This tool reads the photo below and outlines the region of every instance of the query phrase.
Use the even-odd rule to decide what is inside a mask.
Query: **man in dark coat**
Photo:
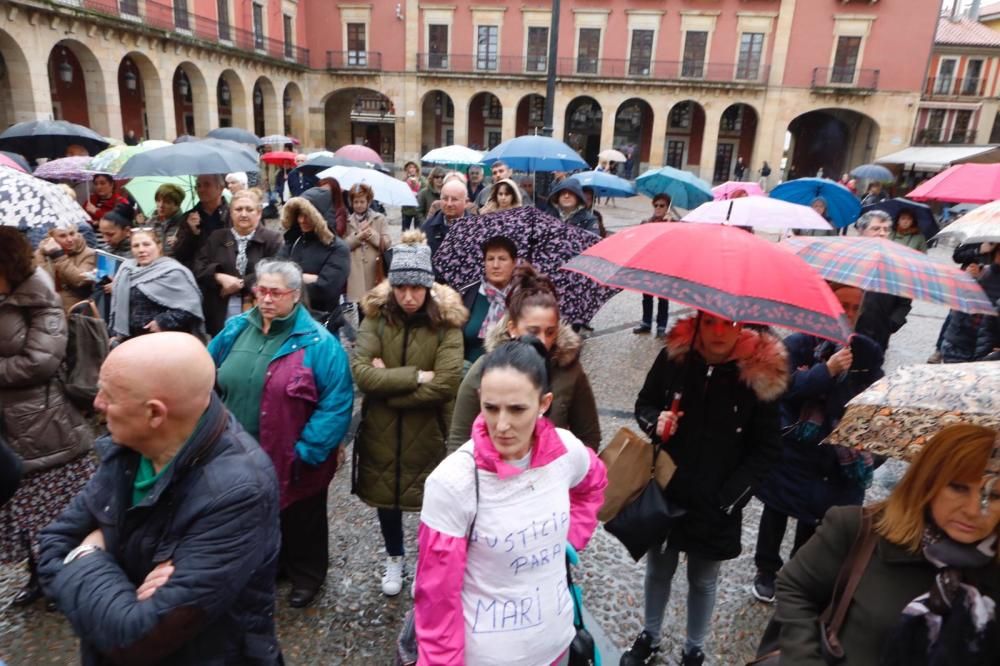
[[[908,314],[912,306],[911,300],[890,294],[875,292],[866,292],[864,298],[860,315],[855,328],[856,332],[864,335],[877,342],[884,352],[888,347],[890,336],[899,330],[906,322]],[[866,213],[859,218],[856,224],[861,236],[873,238],[888,238],[892,227],[892,220],[884,211],[874,210]]]
[[[270,460],[212,393],[216,371],[207,350],[195,337],[180,333],[162,333],[130,339],[112,351],[102,367],[96,406],[106,417],[110,435],[96,444],[102,462],[93,478],[57,520],[41,532],[40,576],[44,589],[66,615],[81,640],[81,663],[85,666],[120,664],[196,665],[276,665],[282,663],[273,618],[279,536],[277,480]]]
[[[195,186],[199,201],[197,205],[183,217],[186,223],[181,225],[172,252],[172,257],[190,269],[193,265],[199,251],[211,233],[230,226],[228,205],[224,199],[225,179],[223,175],[198,175]]]
[[[635,403],[637,424],[653,438],[672,432],[665,448],[677,467],[663,494],[670,503],[686,511],[673,526],[665,544],[652,547],[646,554],[646,574],[644,628],[622,660],[620,666],[637,666],[654,662],[659,646],[664,615],[680,554],[687,554],[688,596],[688,631],[680,663],[684,666],[700,666],[704,661],[703,645],[709,632],[721,562],[737,557],[741,551],[742,509],[781,453],[777,400],[787,387],[788,371],[784,347],[774,335],[747,328],[705,312],[681,321],[668,333],[665,349],[658,354]],[[675,391],[681,395],[680,408],[674,413],[671,403]]]
[[[466,209],[467,197],[466,185],[458,180],[452,180],[443,185],[441,191],[441,209],[428,218],[421,228],[427,238],[427,244],[431,249],[432,255],[436,253],[452,224],[461,218],[469,216]]]

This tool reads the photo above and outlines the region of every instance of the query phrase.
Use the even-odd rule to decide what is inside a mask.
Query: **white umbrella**
[[[613,149],[607,149],[598,153],[598,159],[602,161],[617,162],[622,163],[626,162],[628,158],[620,151]]]
[[[336,180],[344,191],[359,183],[364,183],[372,188],[375,199],[384,204],[400,206],[413,206],[417,205],[416,197],[406,183],[375,170],[357,167],[339,166],[333,166],[317,174],[318,179],[332,178]]]
[[[460,165],[480,164],[483,156],[482,152],[460,145],[450,145],[431,150],[421,158],[422,162],[439,164]]]
[[[733,199],[707,202],[692,210],[683,217],[681,221],[703,223],[726,224],[767,230],[806,229],[831,230],[833,226],[811,207],[766,197],[755,196]]]
[[[935,239],[941,239],[950,238],[962,243],[1000,242],[1000,200],[980,206],[965,215],[936,234]]]

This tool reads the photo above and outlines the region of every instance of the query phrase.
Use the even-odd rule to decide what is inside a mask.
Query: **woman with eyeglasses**
[[[193,267],[193,271],[203,292],[206,328],[209,335],[214,335],[221,331],[226,321],[253,306],[251,288],[254,283],[254,266],[262,259],[276,255],[282,247],[283,240],[280,234],[261,225],[263,203],[255,190],[240,190],[232,196],[229,209],[231,226],[211,232],[198,254]]]
[[[427,185],[421,189],[417,197],[418,203],[419,220],[423,221],[428,219],[437,210],[440,205],[434,206],[440,199],[446,173],[445,169],[441,167],[434,167],[431,171],[428,178]],[[419,229],[421,225],[416,225],[415,228]]]
[[[217,382],[222,400],[246,431],[256,439],[273,462],[280,490],[282,544],[279,556],[279,571],[292,581],[289,604],[297,609],[311,604],[325,580],[328,563],[327,489],[344,455],[340,443],[349,426],[353,404],[353,385],[347,356],[337,340],[318,322],[301,302],[304,281],[301,269],[294,262],[267,258],[256,265],[256,306],[227,322],[224,329],[210,343],[208,348],[218,368]]]
[[[153,227],[134,228],[130,234],[132,258],[125,261],[115,274],[111,295],[110,330],[113,345],[139,335],[164,331],[181,331],[203,337],[204,321],[200,291],[193,275],[187,268],[172,258],[163,256],[160,236]]]

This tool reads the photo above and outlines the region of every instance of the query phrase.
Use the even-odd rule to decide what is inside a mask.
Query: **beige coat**
[[[351,253],[350,271],[347,286],[347,299],[352,302],[360,302],[361,298],[378,283],[376,277],[377,263],[381,258],[383,252],[391,246],[391,239],[385,217],[377,212],[369,210],[367,214],[373,232],[368,240],[362,240],[360,234],[360,221],[355,214],[349,215],[344,239]]]
[[[62,299],[63,308],[67,311],[75,304],[88,298],[92,293],[93,281],[85,274],[96,270],[96,252],[87,246],[82,236],[78,236],[76,244],[70,253],[59,252],[57,257],[46,255],[40,249],[35,252],[36,265],[44,269],[53,279],[57,292]]]

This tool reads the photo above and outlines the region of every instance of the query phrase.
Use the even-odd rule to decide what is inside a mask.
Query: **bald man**
[[[215,367],[205,347],[191,335],[164,332],[130,339],[111,352],[101,368],[95,406],[106,418],[110,435],[94,444],[102,461],[94,477],[60,517],[41,533],[40,575],[44,589],[66,615],[81,638],[81,662],[86,665],[132,663],[167,665],[278,664],[282,662],[273,622],[276,567],[279,546],[278,489],[272,463],[251,436],[244,431],[213,392]]]
[[[470,216],[466,210],[467,194],[466,184],[457,179],[446,182],[442,187],[440,199],[441,208],[428,219],[421,228],[427,237],[427,242],[432,251],[432,255],[436,253],[452,224],[462,218]]]

